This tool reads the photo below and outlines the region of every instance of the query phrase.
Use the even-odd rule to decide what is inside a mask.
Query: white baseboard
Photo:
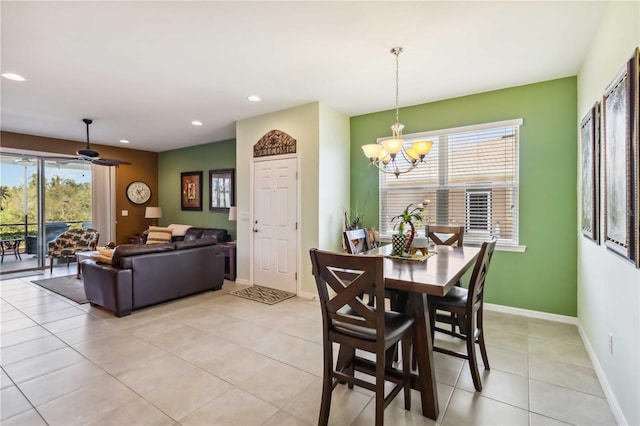
[[[318,295],[316,293],[300,292],[296,295],[299,297],[313,300],[317,300],[318,299]]]
[[[578,324],[578,319],[574,317],[537,311],[530,310],[506,306],[488,303],[484,303],[484,308],[490,311],[498,312],[540,319],[576,325]]]
[[[533,318],[542,319],[576,325],[584,346],[589,356],[610,408],[615,418],[618,425],[628,425],[625,417],[610,385],[603,369],[601,366],[593,348],[578,318],[567,316],[523,309],[493,304],[484,303],[484,308],[490,311],[512,314]]]
[[[245,285],[250,285],[252,284],[248,281],[250,280],[243,279],[239,279],[237,277],[235,282],[238,284]]]
[[[629,425],[611,387],[608,381],[604,370],[600,364],[595,352],[581,323],[578,321],[577,326],[578,330],[591,361],[604,393],[609,405],[618,425]]]

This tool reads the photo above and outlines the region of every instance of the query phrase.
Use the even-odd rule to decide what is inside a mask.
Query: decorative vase
[[[407,240],[406,236],[404,234],[401,234],[397,235],[393,235],[392,238],[392,255],[399,256],[403,255],[405,248]]]

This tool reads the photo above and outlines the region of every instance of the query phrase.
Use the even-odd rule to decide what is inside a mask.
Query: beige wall
[[[604,389],[610,398],[613,394],[612,408],[620,424],[639,425],[640,419],[640,269],[607,250],[604,244],[598,245],[582,236],[577,228],[578,248],[578,317],[586,338],[595,355],[594,363],[605,375]],[[634,49],[640,45],[640,2],[609,2],[598,31],[578,76],[578,114],[576,127],[596,101],[601,101],[605,88],[630,57]],[[580,212],[582,204],[580,200],[581,188],[577,187],[576,201],[578,206],[578,224],[580,224]],[[613,333],[613,355],[608,351],[608,333]],[[578,169],[578,185],[581,185],[581,171]],[[578,167],[581,167],[579,145],[578,148]],[[604,169],[601,165],[601,176]],[[603,218],[602,205],[600,212]]]
[[[320,207],[321,196],[320,183],[325,173],[321,172],[320,160],[323,155],[327,156],[336,151],[336,145],[341,144],[348,156],[348,118],[316,102],[297,107],[238,121],[236,127],[236,182],[238,215],[237,228],[237,272],[239,282],[250,283],[250,248],[252,235],[251,228],[252,214],[251,210],[253,145],[265,134],[273,129],[285,132],[297,140],[297,151],[300,194],[299,201],[299,239],[298,262],[299,289],[301,293],[316,294],[315,285],[312,277],[308,252],[310,248],[317,247],[323,248],[320,243],[320,233],[333,233],[336,226],[335,215],[348,200],[348,166],[344,166],[343,178],[330,180],[337,197],[333,205]],[[322,195],[322,203],[327,204],[332,197]],[[332,238],[327,238],[326,244],[333,244]],[[333,166],[322,161],[324,168]]]

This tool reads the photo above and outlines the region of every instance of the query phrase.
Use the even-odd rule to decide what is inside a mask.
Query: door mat
[[[254,285],[254,286],[230,292],[229,294],[271,305],[296,296],[295,294],[282,291],[260,286]]]
[[[40,280],[35,280],[30,282],[56,293],[73,301],[79,304],[83,304],[88,303],[86,296],[82,279],[78,279],[75,274],[73,275],[63,276]]]

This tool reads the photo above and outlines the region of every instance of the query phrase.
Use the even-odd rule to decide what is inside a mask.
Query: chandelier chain
[[[395,112],[396,119],[396,123],[400,122],[399,121],[399,58],[400,50],[399,50],[395,52],[396,60],[396,95],[395,99],[396,103],[396,114]]]

